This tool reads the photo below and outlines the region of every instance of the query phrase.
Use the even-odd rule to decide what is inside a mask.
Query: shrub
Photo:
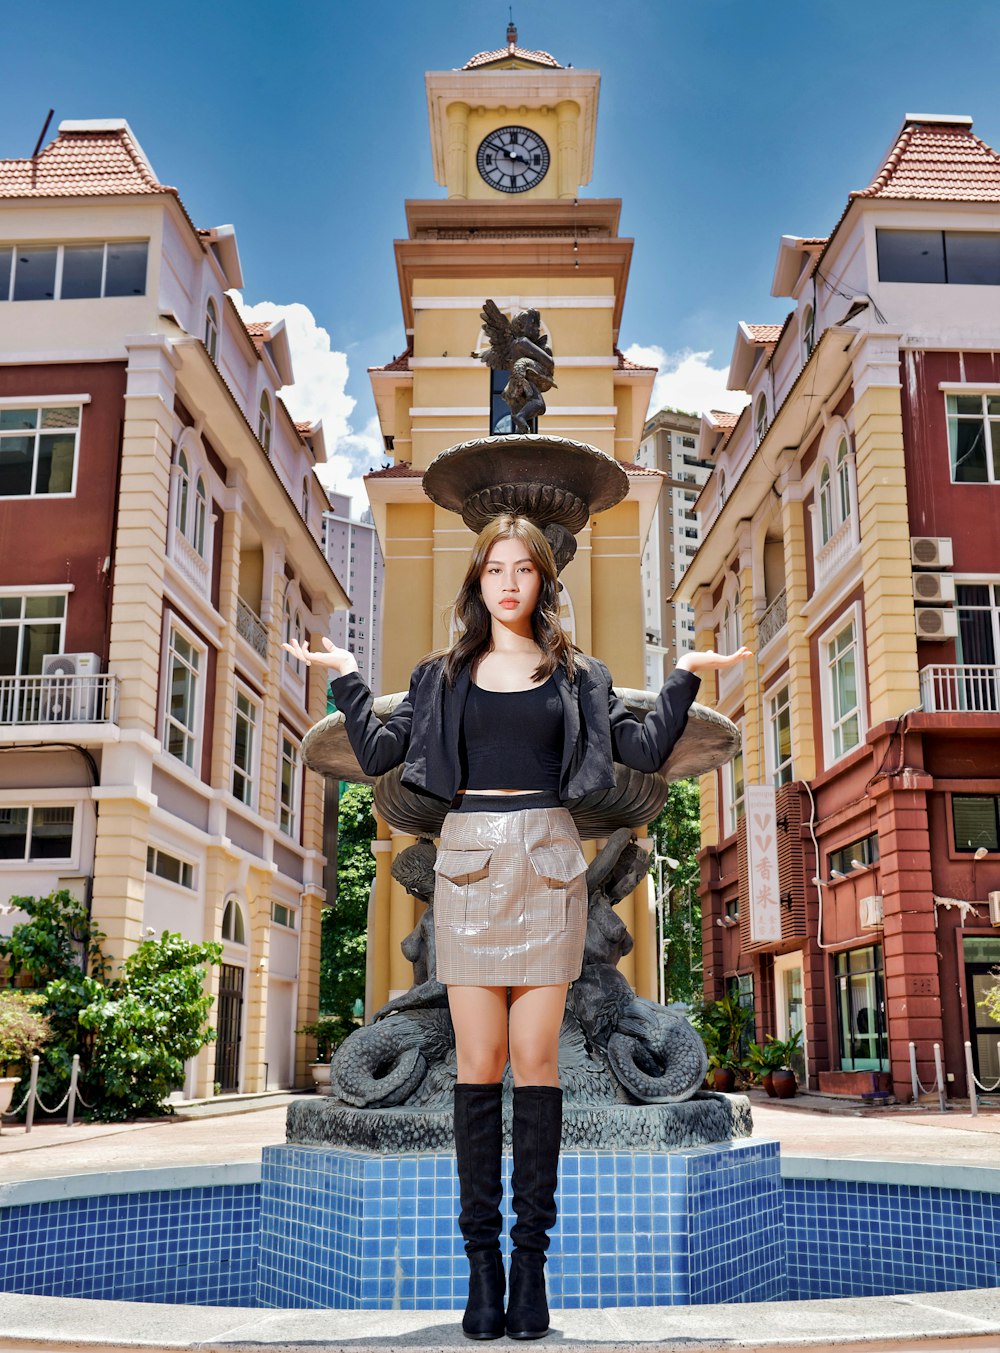
[[[39,993],[6,989],[0,991],[0,1074],[9,1076],[12,1066],[17,1066],[23,1073],[27,1064],[35,1053],[48,1042],[52,1035],[49,1021],[39,1010],[45,1003],[45,996]]]

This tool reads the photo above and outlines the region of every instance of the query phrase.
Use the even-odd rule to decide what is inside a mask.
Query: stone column
[[[810,780],[816,775],[816,754],[813,727],[813,687],[811,675],[810,648],[803,611],[808,597],[808,583],[806,563],[805,520],[798,466],[794,464],[782,477],[780,484],[786,591],[786,629],[788,650],[791,736],[794,775],[797,780]]]
[[[447,123],[446,172],[449,198],[464,199],[468,197],[468,126],[469,106],[462,102],[453,102],[446,109]]]
[[[410,988],[413,983],[413,966],[401,952],[401,943],[413,929],[413,900],[403,886],[389,874],[389,902],[386,941],[388,953],[388,990],[386,999],[390,999]],[[389,866],[408,847],[416,843],[417,837],[391,829],[391,853]]]
[[[262,1092],[266,1087],[265,1070],[269,975],[268,970],[271,929],[271,872],[251,868],[249,889],[251,893],[250,916],[249,957],[245,998],[245,1024],[242,1093]]]
[[[633,970],[632,983],[638,995],[654,1001],[658,1000],[659,980],[659,964],[656,896],[656,874],[646,874],[631,896],[634,917],[632,931],[635,947],[630,957]],[[637,847],[652,854],[656,843],[648,836],[637,836]]]
[[[853,361],[854,405],[858,504],[864,584],[865,663],[871,728],[920,703],[904,451],[901,406],[898,335],[869,336]]]
[[[744,784],[763,783],[764,777],[763,736],[762,713],[756,663],[749,660],[742,664],[743,692],[743,723],[742,736],[744,763]],[[757,619],[754,606],[752,552],[748,541],[741,551],[739,564],[740,616],[742,642],[756,654],[759,648]]]
[[[394,882],[390,873],[393,854],[392,829],[376,814],[377,836],[370,845],[376,861],[376,872],[369,911],[367,937],[365,1016],[366,1022],[387,1001],[390,987],[390,959],[389,948],[391,889]]]
[[[579,127],[580,107],[574,100],[563,100],[556,105],[557,123],[557,152],[558,196],[563,199],[574,199],[578,194],[580,178]]]

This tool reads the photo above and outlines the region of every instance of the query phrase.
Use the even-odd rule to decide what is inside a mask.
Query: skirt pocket
[[[434,864],[436,879],[434,898],[435,915],[439,924],[463,931],[480,931],[488,928],[490,904],[489,864],[493,853],[492,849],[439,849]]]
[[[584,877],[587,867],[586,859],[578,844],[569,841],[534,845],[529,848],[528,857],[538,885],[533,891],[528,912],[529,929],[537,934],[559,931],[566,926],[570,916],[570,903],[586,897],[586,886]]]

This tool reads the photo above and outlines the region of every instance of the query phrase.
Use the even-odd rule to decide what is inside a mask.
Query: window
[[[727,601],[724,607],[722,634],[722,640],[726,652],[734,652],[742,645],[742,632],[740,608],[741,604],[740,593],[737,588],[731,602]]]
[[[93,243],[38,246],[8,247],[0,249],[0,301],[67,300],[145,295],[148,243],[144,241],[125,243]]]
[[[149,846],[147,850],[146,871],[150,874],[188,889],[194,889],[194,870],[192,864],[177,857],[157,847]]]
[[[221,930],[222,939],[242,946],[246,946],[246,929],[242,909],[234,898],[230,898],[225,905]]]
[[[258,439],[266,454],[270,454],[271,443],[272,421],[271,402],[268,394],[265,390],[261,396],[259,407],[258,432]]]
[[[291,908],[283,904],[276,902],[272,902],[272,919],[274,923],[288,928],[293,930],[296,929],[296,912]]]
[[[188,517],[190,494],[190,469],[188,460],[184,451],[179,451],[177,459],[177,489],[175,517],[175,525],[177,530],[187,538],[188,529]]]
[[[46,655],[63,652],[63,629],[65,621],[66,595],[22,595],[0,594],[0,676],[41,675],[42,661]]]
[[[286,595],[283,605],[283,622],[284,642],[290,643],[293,639],[301,643],[304,636],[304,631],[301,614],[290,598]],[[302,662],[283,650],[284,662],[297,676],[301,677],[303,670]]]
[[[217,361],[219,328],[218,314],[214,298],[209,298],[206,308],[204,341],[207,352],[213,362]]]
[[[874,945],[837,954],[834,960],[838,999],[838,1023],[841,1070],[889,1070],[884,993],[882,945]]]
[[[764,438],[768,429],[767,403],[765,395],[761,394],[758,399],[755,412],[755,447],[760,445]]]
[[[983,581],[975,583],[956,583],[956,604],[958,628],[957,649],[957,662],[964,669],[956,674],[957,707],[964,710],[994,711],[1000,707],[1000,584]]]
[[[819,484],[819,499],[820,533],[821,544],[826,545],[832,537],[834,529],[831,478],[829,465],[824,463],[821,472]]]
[[[0,861],[15,861],[67,860],[73,857],[74,806],[1,806],[0,811]]]
[[[827,854],[827,864],[828,872],[835,869],[841,873],[846,875],[857,867],[856,862],[863,867],[870,867],[879,860],[880,856],[878,837],[877,833],[872,833],[848,845]]]
[[[829,749],[835,761],[861,742],[863,735],[856,621],[853,617],[823,644],[827,680],[826,690],[829,718]]]
[[[1000,396],[983,394],[955,395],[950,393],[946,398],[949,445],[952,481],[956,483],[973,482],[1000,482]]]
[[[0,497],[73,495],[78,443],[82,411],[80,406],[0,408]]]
[[[769,700],[771,735],[771,747],[772,777],[775,788],[779,788],[793,779],[790,719],[790,689],[786,685]]]
[[[719,504],[720,508],[724,506],[726,501],[726,477],[725,470],[720,468],[719,472],[718,489]]]
[[[308,525],[310,517],[310,502],[311,498],[310,485],[310,480],[307,475],[303,480],[302,489],[302,509],[301,513],[304,523]]]
[[[962,795],[954,794],[952,798],[952,809],[955,850],[962,852],[974,852],[983,846],[990,851],[1000,850],[1000,795]]]
[[[730,762],[723,768],[725,833],[729,836],[736,831],[739,821],[744,816],[745,796],[745,782],[743,750],[741,745],[740,749]],[[742,738],[742,726],[740,732]]]
[[[167,662],[167,701],[164,730],[164,743],[166,750],[190,768],[195,770],[200,730],[201,673],[202,654],[178,629],[171,628],[170,633]]]
[[[838,488],[838,505],[839,519],[842,524],[851,516],[851,500],[849,458],[849,445],[846,437],[840,440],[837,451],[836,464],[836,469]]]
[[[815,315],[812,305],[807,305],[803,314],[801,337],[803,362],[808,361],[815,345]]]
[[[925,283],[979,285],[1000,285],[1000,232],[986,232],[896,230],[876,230],[879,279],[884,282]]]
[[[232,783],[232,792],[235,798],[248,806],[255,806],[256,796],[257,754],[260,707],[244,690],[237,687],[235,711]]]
[[[293,838],[297,836],[299,804],[299,754],[297,745],[286,735],[282,734],[281,743],[279,809],[279,825],[282,831]]]

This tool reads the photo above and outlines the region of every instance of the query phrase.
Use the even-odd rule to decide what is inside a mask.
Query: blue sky
[[[403,199],[441,196],[431,172],[423,72],[461,66],[474,52],[503,44],[509,0],[288,0],[279,4],[176,1],[168,7],[135,0],[128,7],[52,0],[5,13],[6,50],[21,54],[5,66],[0,158],[29,156],[51,105],[56,119],[126,116],[162,181],[176,186],[198,225],[235,224],[246,278],[244,302],[303,306],[296,331],[307,396],[322,403],[330,440],[339,440],[343,474],[351,478],[378,454],[371,436],[372,401],[365,368],[401,352],[404,345],[391,242],[404,231]],[[623,198],[622,231],[637,241],[621,342],[663,352],[665,373],[657,390],[675,402],[696,403],[728,362],[737,321],[780,321],[786,304],[768,294],[780,234],[826,234],[841,213],[849,190],[866,186],[907,112],[968,112],[979,135],[1000,148],[1000,89],[994,56],[1000,48],[1000,5],[991,0],[813,0],[812,4],[727,0],[514,0],[520,43],[602,74],[594,179],[585,194]]]

